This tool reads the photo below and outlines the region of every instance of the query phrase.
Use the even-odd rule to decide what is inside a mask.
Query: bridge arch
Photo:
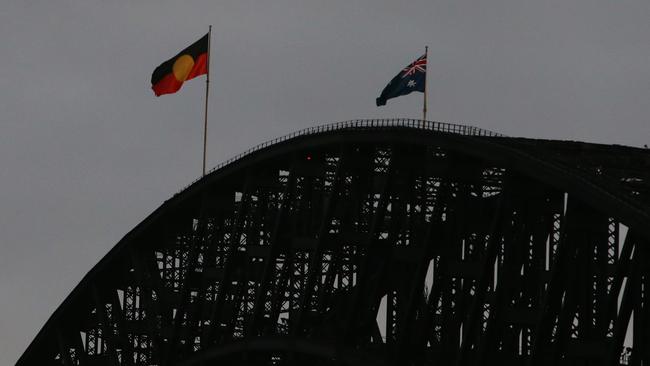
[[[485,359],[512,365],[523,361],[538,364],[618,363],[626,329],[635,328],[634,345],[647,341],[647,308],[643,300],[648,279],[646,265],[650,223],[650,154],[645,150],[616,146],[510,138],[472,127],[413,120],[348,121],[310,129],[264,144],[224,164],[170,199],[125,236],[85,277],[49,319],[17,364],[81,365],[102,364],[146,365],[175,364],[265,338],[278,345],[276,355],[257,363],[291,363],[298,351],[287,349],[287,339],[305,339],[334,349],[353,348],[383,355],[387,364],[408,358],[415,364],[436,360],[469,365]],[[643,353],[634,356],[649,361]]]

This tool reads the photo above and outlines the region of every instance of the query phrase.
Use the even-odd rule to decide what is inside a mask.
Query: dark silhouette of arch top
[[[82,280],[48,321],[16,364],[21,365],[295,365],[309,363],[317,365],[609,365],[650,363],[650,314],[648,309],[650,217],[650,153],[646,149],[575,142],[510,138],[472,127],[414,120],[364,120],[328,125],[306,130],[261,145],[221,165],[167,201],[126,235]]]

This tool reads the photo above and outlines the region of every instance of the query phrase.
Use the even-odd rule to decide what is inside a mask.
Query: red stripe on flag
[[[180,89],[183,83],[175,78],[174,73],[169,73],[160,80],[159,82],[151,86],[156,96],[161,96],[161,95],[174,93]]]
[[[195,63],[187,78],[186,77],[186,81],[207,73],[207,53],[202,53],[204,54],[199,55],[195,61]]]

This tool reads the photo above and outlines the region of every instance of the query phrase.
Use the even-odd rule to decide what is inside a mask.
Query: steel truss
[[[363,124],[291,139],[253,153],[219,169],[171,199],[124,238],[81,282],[38,334],[17,365],[295,365],[309,362],[318,365],[638,365],[650,363],[650,314],[648,309],[650,153],[639,149],[577,143],[460,135],[408,127]]]

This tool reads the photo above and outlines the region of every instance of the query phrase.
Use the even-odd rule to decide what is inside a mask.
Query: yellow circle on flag
[[[174,63],[172,69],[174,76],[177,80],[182,82],[186,80],[194,65],[194,61],[192,57],[188,55],[181,55]]]

